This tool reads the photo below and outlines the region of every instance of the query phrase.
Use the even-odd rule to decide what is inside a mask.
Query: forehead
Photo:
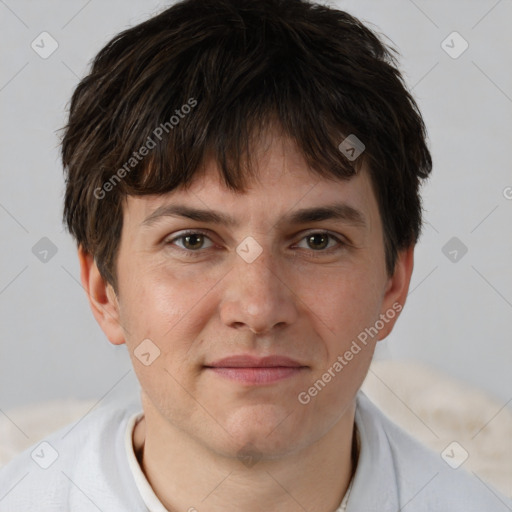
[[[236,191],[226,186],[216,161],[212,159],[208,160],[194,177],[193,181],[186,187],[181,187],[163,195],[129,196],[125,202],[125,220],[140,224],[167,205],[175,203],[191,205],[196,208],[228,211],[232,210],[241,223],[244,219],[265,218],[279,217],[295,209],[337,204],[342,204],[360,213],[368,225],[379,221],[378,209],[369,174],[364,163],[356,175],[349,179],[339,179],[322,177],[309,167],[295,143],[288,138],[276,135],[267,138],[257,146],[251,156],[255,175],[249,179],[247,188],[243,191]]]

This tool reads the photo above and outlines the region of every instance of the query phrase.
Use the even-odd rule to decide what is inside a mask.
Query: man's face
[[[186,192],[183,188],[162,196],[128,197],[124,207],[124,220],[117,264],[119,330],[129,349],[146,403],[158,414],[162,423],[189,435],[216,452],[232,456],[248,444],[263,454],[279,456],[311,445],[340,421],[353,405],[353,399],[366,374],[376,341],[389,333],[395,320],[388,320],[378,334],[355,347],[352,343],[394,305],[398,292],[386,270],[382,226],[377,204],[366,169],[348,181],[329,181],[311,173],[295,146],[289,140],[276,137],[268,149],[257,154],[258,179],[245,194],[230,191],[222,184],[215,166],[212,162]],[[220,359],[242,355],[255,356],[253,361],[222,363]],[[329,368],[331,378],[315,391],[307,392]],[[150,339],[141,361],[134,353],[143,340]],[[283,356],[293,361],[260,361],[265,356]],[[205,212],[201,220],[186,213],[185,208]],[[146,366],[155,354],[153,344],[160,350],[160,356]],[[348,360],[343,355],[352,349],[353,357]],[[334,363],[343,357],[342,370]]]

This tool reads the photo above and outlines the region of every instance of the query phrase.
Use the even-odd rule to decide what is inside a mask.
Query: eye
[[[315,251],[322,251],[326,249],[331,249],[337,245],[341,246],[345,245],[340,239],[328,233],[324,232],[315,232],[307,234],[301,241],[305,241],[308,247],[301,247],[307,249],[311,249]],[[296,246],[300,247],[300,243]]]
[[[167,244],[176,245],[183,250],[195,252],[201,249],[207,249],[213,246],[213,243],[210,239],[205,233],[198,231],[187,231],[189,232],[184,232],[166,241]]]

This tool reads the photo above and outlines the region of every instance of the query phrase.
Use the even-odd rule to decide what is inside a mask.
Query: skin
[[[400,252],[392,277],[386,271],[382,225],[376,200],[365,166],[349,181],[327,180],[312,173],[292,141],[275,134],[255,152],[257,176],[246,193],[232,192],[222,184],[215,162],[208,162],[188,190],[179,189],[162,196],[129,197],[125,200],[123,227],[117,263],[118,295],[102,278],[92,256],[80,249],[81,278],[97,321],[112,344],[126,343],[140,384],[145,417],[134,431],[134,446],[140,457],[142,467],[156,494],[168,510],[227,511],[335,511],[345,493],[353,472],[351,454],[356,394],[368,370],[376,343],[390,333],[398,314],[305,406],[298,401],[299,393],[307,390],[351,345],[358,335],[398,303],[404,305],[413,266],[413,248]],[[231,381],[203,367],[207,363],[242,352],[259,356],[285,355],[299,361],[305,368],[284,380],[257,386]],[[174,216],[162,216],[147,226],[141,223],[160,206],[178,204],[230,214],[238,223],[237,227]],[[364,225],[350,218],[291,224],[286,217],[300,209],[327,206],[338,201],[357,210],[364,219]],[[160,349],[160,356],[146,367],[133,353],[139,344],[148,337]],[[249,235],[261,246],[262,253],[250,264],[236,253],[237,246]],[[192,248],[180,235],[186,229],[205,231],[206,238],[192,238]],[[253,456],[251,464],[244,464],[240,456]],[[326,232],[336,238],[321,237]]]

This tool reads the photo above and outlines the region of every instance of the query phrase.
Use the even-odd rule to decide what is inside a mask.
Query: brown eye
[[[182,232],[166,242],[169,245],[175,246],[185,251],[192,252],[198,252],[201,250],[211,249],[214,245],[209,236],[199,231],[190,231],[188,232]]]
[[[310,248],[315,250],[324,249],[326,248],[329,242],[329,235],[322,233],[317,233],[307,236],[307,243]]]
[[[304,250],[314,251],[314,252],[327,254],[345,248],[346,244],[343,239],[328,232],[316,231],[318,232],[311,232],[305,235],[296,246]]]
[[[202,248],[202,247],[204,243],[204,235],[200,234],[192,234],[181,237],[183,241],[183,245],[186,249],[195,250]]]

